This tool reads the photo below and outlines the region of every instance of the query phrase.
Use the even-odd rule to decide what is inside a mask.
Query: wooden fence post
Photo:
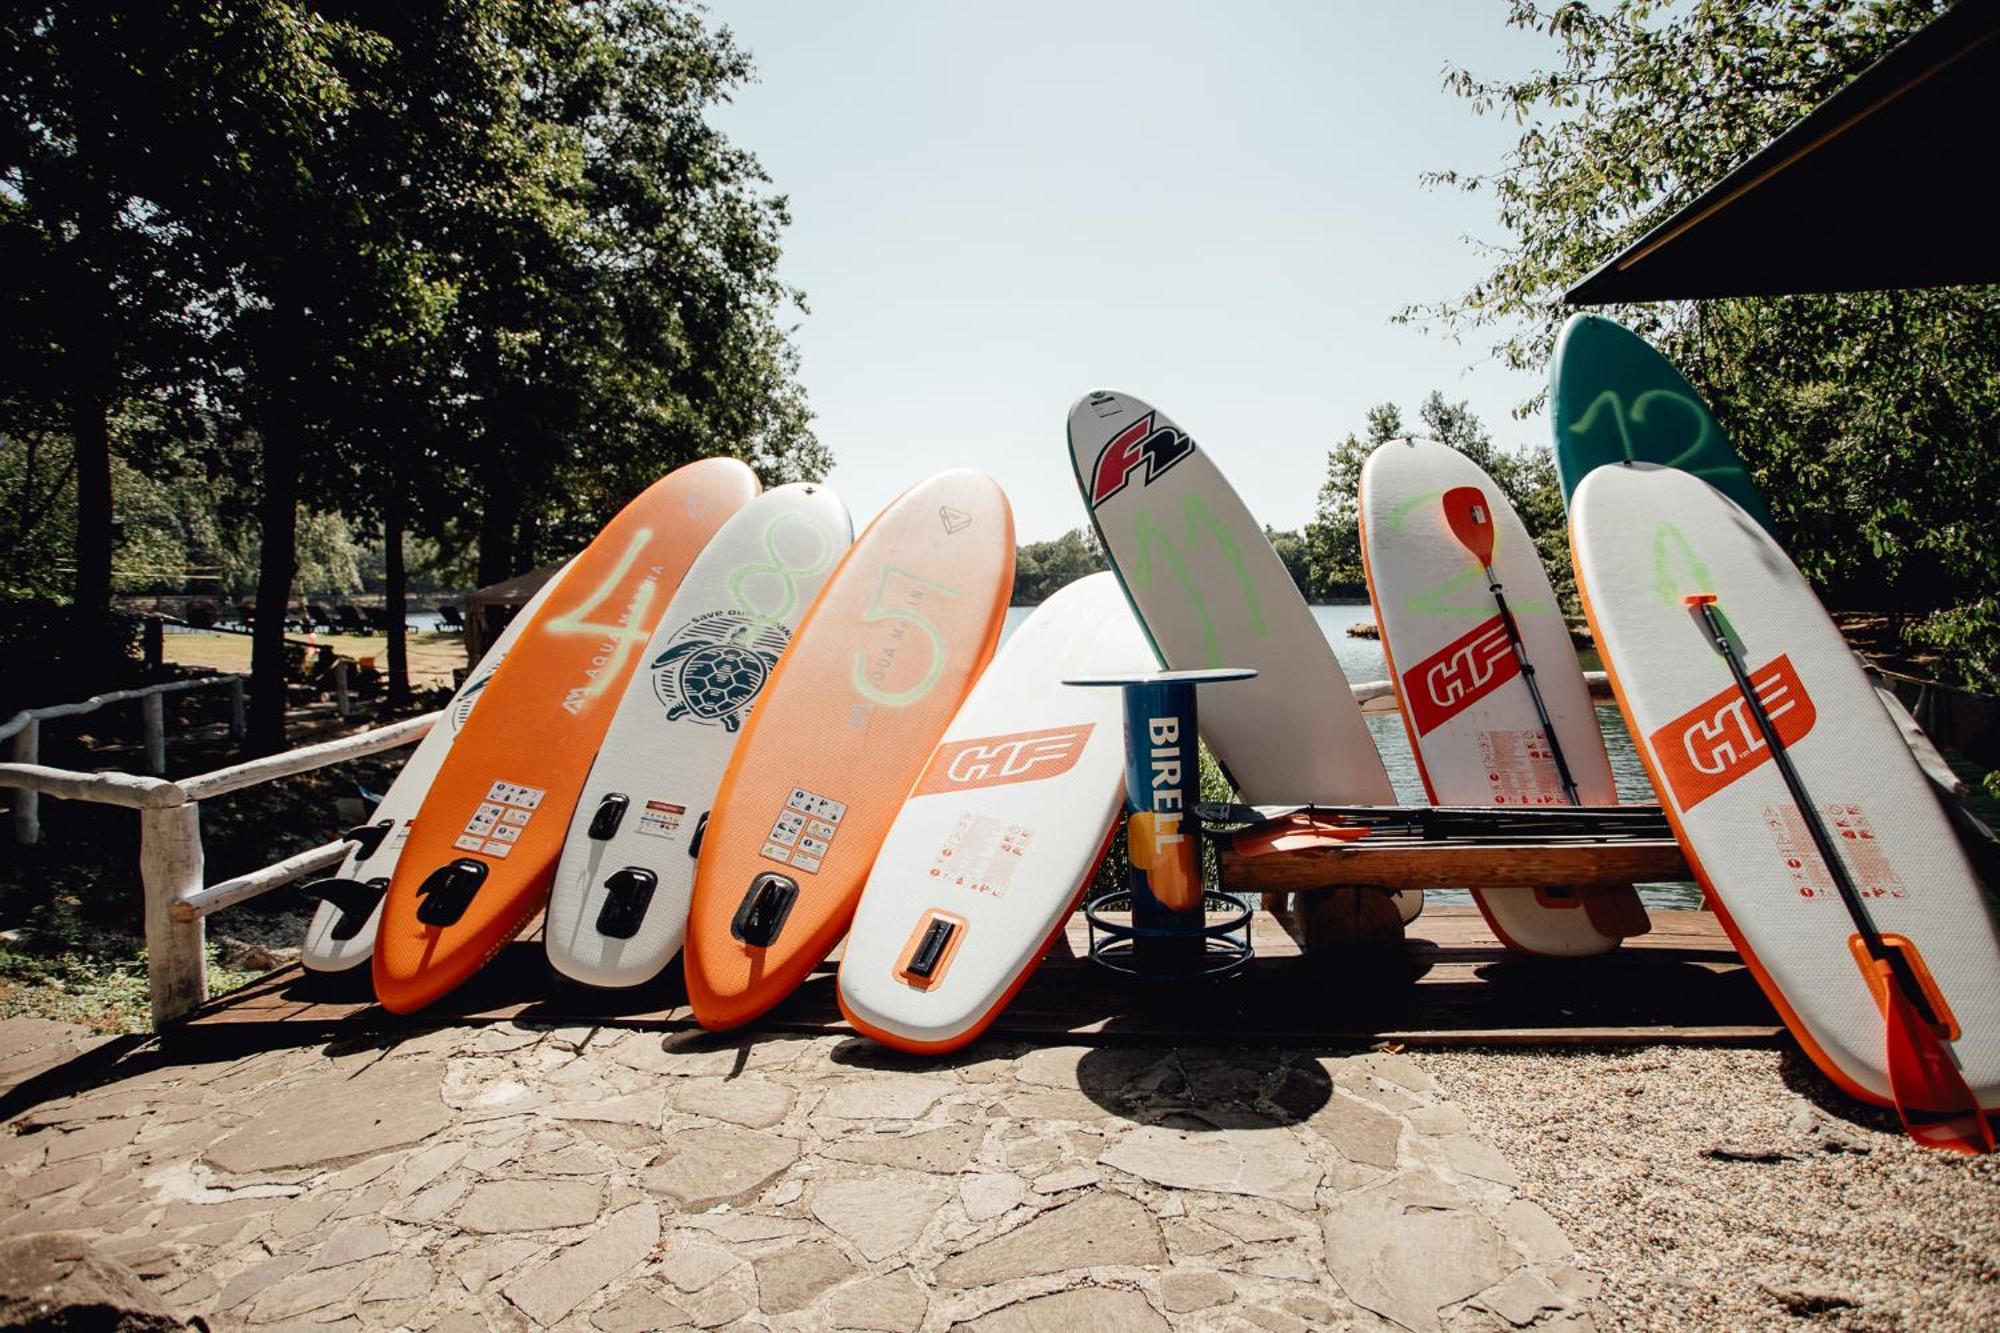
[[[351,715],[351,697],[348,659],[342,658],[335,662],[333,668],[333,679],[337,715],[343,719]]]
[[[156,775],[163,775],[166,769],[164,707],[164,695],[155,691],[142,696],[141,705],[147,772]]]
[[[39,791],[22,788],[15,791],[12,804],[12,821],[15,839],[19,845],[30,846],[39,843]],[[14,763],[39,764],[40,718],[29,717],[12,739],[11,758]]]
[[[164,659],[163,629],[164,621],[161,616],[154,615],[144,618],[142,638],[144,662],[149,673],[158,673],[163,669]]]
[[[180,898],[203,888],[204,864],[197,803],[141,810],[141,867],[152,1020],[156,1030],[194,1010],[207,999],[204,920],[182,922],[174,918],[173,907]]]
[[[229,690],[229,734],[232,740],[240,744],[247,736],[247,724],[245,679],[240,674],[230,677]]]

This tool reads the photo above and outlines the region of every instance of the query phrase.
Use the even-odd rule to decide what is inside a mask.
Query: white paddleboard
[[[839,1002],[860,1032],[913,1052],[950,1050],[971,1041],[998,1015],[1047,950],[1095,873],[1124,804],[1122,698],[1118,690],[1064,686],[1065,677],[1156,669],[1157,659],[1111,574],[1101,572],[1061,588],[1012,632],[958,711],[891,828],[862,894],[839,969]]]
[[[566,564],[509,621],[446,705],[444,715],[420,741],[369,820],[365,840],[350,851],[333,878],[366,888],[375,898],[363,922],[356,924],[351,912],[322,899],[308,925],[301,951],[301,964],[310,971],[343,972],[370,960],[380,920],[382,898],[414,819],[457,734],[518,635],[561,580]]]
[[[1072,465],[1093,523],[1140,621],[1167,669],[1251,667],[1257,678],[1201,691],[1198,704],[1202,735],[1247,803],[1395,804],[1393,788],[1331,645],[1258,523],[1207,453],[1163,413],[1130,395],[1100,390],[1077,401],[1067,419]],[[1406,922],[1421,910],[1421,893],[1395,894]]]
[[[816,483],[795,483],[768,491],[729,519],[697,557],[663,614],[611,722],[576,807],[546,910],[544,942],[551,964],[566,976],[599,987],[640,985],[658,974],[682,948],[697,863],[697,840],[748,714],[803,615],[853,539],[850,514],[834,492]]]
[[[1456,488],[1477,487],[1485,499],[1494,534],[1493,563],[1582,805],[1616,804],[1615,781],[1597,716],[1557,600],[1528,532],[1497,483],[1467,456],[1435,440],[1395,440],[1377,447],[1362,468],[1359,495],[1362,556],[1389,672],[1426,792],[1434,804],[1507,808],[1565,806],[1570,804],[1512,644],[1480,561],[1455,538],[1445,518],[1444,494]],[[1470,889],[1496,938],[1515,951],[1546,956],[1582,956],[1607,952],[1646,918],[1631,887],[1613,890],[1517,889],[1486,891]]]
[[[1925,778],[1812,589],[1758,522],[1704,480],[1652,464],[1617,464],[1592,469],[1574,492],[1570,523],[1579,589],[1627,723],[1691,865],[1751,970],[1808,1054],[1833,1081],[1865,1101],[1889,1102],[1883,1016],[1849,944],[1854,926],[1734,682],[1686,595],[1711,592],[1734,632],[1753,683],[1881,930],[1910,939],[1961,1030],[1951,1047],[1982,1107],[2000,1108],[2000,939],[1988,902]]]

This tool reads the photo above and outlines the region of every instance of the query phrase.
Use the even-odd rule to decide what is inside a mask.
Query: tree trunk
[[[103,384],[100,376],[86,375],[91,387],[79,387],[71,399],[69,416],[76,464],[76,505],[74,611],[80,643],[90,645],[87,661],[92,686],[111,677],[111,663],[102,656],[113,640],[107,629],[111,603],[114,511],[111,478],[111,458],[107,400],[97,386]]]
[[[404,545],[406,522],[406,507],[398,480],[392,473],[390,493],[386,499],[384,519],[385,560],[385,607],[387,638],[387,705],[393,710],[408,706],[412,697],[409,675],[406,624],[407,602],[407,576]]]
[[[478,586],[483,587],[502,581],[519,572],[516,566],[515,534],[521,502],[520,482],[511,465],[503,463],[497,465],[489,464],[484,470],[485,485],[479,535]],[[494,613],[496,608],[485,608],[486,619],[481,640],[489,645],[502,627]]]
[[[295,572],[301,442],[297,429],[277,429],[278,422],[267,420],[261,446],[263,494],[258,505],[261,543],[253,643],[249,748],[254,753],[273,753],[285,748],[286,674],[285,651],[285,621]]]

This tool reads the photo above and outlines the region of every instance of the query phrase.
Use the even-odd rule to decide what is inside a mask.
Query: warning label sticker
[[[987,816],[968,813],[960,815],[936,852],[928,872],[929,878],[954,887],[995,897],[1003,897],[1034,839],[1031,829]]]
[[[670,840],[676,838],[686,813],[683,806],[656,800],[648,800],[640,812],[635,828],[638,833]]]
[[[1829,804],[1821,813],[1860,895],[1868,899],[1907,898],[1907,888],[1891,866],[1860,806],[1849,804]],[[1785,864],[1799,897],[1806,899],[1837,899],[1837,889],[1812,840],[1804,818],[1796,807],[1764,807],[1764,821]]]
[[[1481,762],[1485,767],[1489,789],[1495,805],[1563,805],[1567,803],[1546,736],[1539,729],[1481,731],[1478,735]]]
[[[507,857],[546,795],[545,790],[497,780],[453,843],[458,850],[475,851],[500,859]]]
[[[808,873],[818,873],[848,807],[830,797],[801,788],[794,788],[788,797],[786,805],[771,827],[760,853],[766,858]]]

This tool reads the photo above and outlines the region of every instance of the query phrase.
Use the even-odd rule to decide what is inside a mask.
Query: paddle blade
[[[1495,541],[1495,530],[1490,509],[1480,487],[1462,486],[1445,491],[1443,498],[1443,506],[1447,522],[1455,538],[1485,567],[1491,567]]]
[[[1993,1129],[1940,1037],[1917,1011],[1885,960],[1874,962],[1882,985],[1877,997],[1883,999],[1889,1080],[1899,1115],[1909,1137],[1924,1147],[1973,1154],[1995,1151]]]

